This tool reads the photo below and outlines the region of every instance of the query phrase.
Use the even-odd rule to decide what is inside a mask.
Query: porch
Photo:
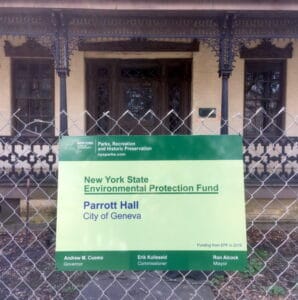
[[[101,1],[83,0],[45,1],[29,0],[25,1],[1,1],[0,9],[0,212],[2,250],[0,254],[0,298],[44,298],[87,299],[91,294],[108,299],[121,298],[200,298],[206,286],[218,298],[296,297],[295,247],[297,243],[298,139],[298,71],[298,5],[293,1],[235,1],[141,1],[129,0]],[[59,136],[68,135],[153,134],[240,134],[243,138],[244,175],[245,179],[249,266],[244,272],[200,272],[178,273],[179,279],[169,280],[169,273],[147,272],[55,272],[54,257],[59,142]],[[200,281],[191,275],[198,273]]]
[[[27,179],[30,179],[32,187],[47,187],[56,186],[58,169],[58,136],[45,136],[37,133],[31,136],[23,135],[21,130],[16,136],[0,136],[0,147],[1,151],[0,162],[1,173],[0,174],[1,186],[9,188],[17,185],[19,189],[26,186]],[[268,187],[281,187],[285,186],[295,188],[298,184],[297,164],[298,136],[287,136],[285,132],[281,136],[270,137],[263,135],[252,137],[243,136],[244,179],[247,187],[259,186]],[[151,110],[147,111],[138,119],[131,111],[127,110],[117,119],[107,112],[98,119],[94,119],[91,127],[99,127],[103,135],[109,135],[120,131],[125,135],[130,135],[134,132],[142,130],[145,135],[160,134],[162,129],[162,134],[193,134],[197,131],[203,131],[210,134],[214,134],[215,129],[209,127],[208,116],[197,118],[197,111],[192,111],[184,118],[180,117],[173,109],[161,118]],[[78,135],[85,135],[85,128],[79,128],[81,117],[77,120],[72,119],[70,128],[75,128]],[[155,127],[148,126],[147,117],[154,118]],[[294,121],[291,127],[298,129],[298,124]],[[90,117],[90,113],[86,111],[83,119]],[[128,119],[132,126],[125,128]],[[238,132],[236,128],[230,127],[230,131]],[[11,117],[5,120],[10,125]],[[242,118],[236,114],[235,118]],[[229,123],[233,124],[233,117]],[[105,127],[108,122],[110,127]],[[193,119],[197,119],[195,125]]]
[[[285,12],[223,11],[184,11],[177,12],[165,11],[162,16],[152,11],[146,10],[139,12],[92,11],[35,9],[29,8],[23,12],[11,8],[1,11],[0,24],[4,44],[3,55],[4,68],[0,77],[12,78],[12,82],[7,82],[13,89],[2,92],[3,101],[2,114],[13,116],[7,122],[2,120],[1,141],[3,152],[1,156],[2,171],[1,182],[9,182],[6,173],[21,181],[30,173],[34,178],[33,182],[43,182],[47,176],[56,177],[57,169],[57,136],[68,134],[222,134],[242,134],[244,138],[244,153],[245,175],[247,183],[263,182],[297,184],[297,113],[295,80],[297,60],[296,55],[298,32],[298,15],[295,11]],[[128,62],[125,70],[128,80],[117,88],[107,74],[113,70],[112,60],[119,65],[115,59]],[[271,96],[256,97],[253,93],[254,84],[258,83],[257,76],[264,76],[265,72],[274,74],[270,82]],[[28,75],[37,65],[37,60],[52,60],[56,74],[55,78],[38,71],[44,81],[32,78]],[[281,69],[267,70],[265,65],[262,71],[254,70],[253,62],[270,64],[281,63]],[[174,65],[172,72],[168,61],[190,61],[188,72]],[[109,96],[114,91],[122,88],[129,99]],[[144,60],[153,64],[152,68],[144,73]],[[38,110],[31,105],[32,98],[40,102]],[[153,111],[153,121],[148,121],[148,115],[146,110]],[[162,106],[158,105],[154,97],[163,97]],[[21,84],[30,86],[31,92],[23,91]],[[38,98],[37,93],[45,95],[47,101]],[[157,62],[163,66],[160,70],[153,65]],[[159,73],[164,74],[176,74],[161,78]],[[44,83],[50,87],[39,91]],[[280,79],[285,71],[288,79]],[[141,59],[143,63],[142,67],[137,65]],[[92,83],[88,78],[97,77]],[[155,82],[160,82],[161,86],[156,87]],[[23,69],[29,70],[21,76]],[[274,87],[278,86],[278,91],[274,93]],[[133,132],[130,128],[141,128]],[[141,70],[144,74],[134,75]],[[25,68],[22,61],[27,61]],[[250,84],[250,90],[245,87]]]

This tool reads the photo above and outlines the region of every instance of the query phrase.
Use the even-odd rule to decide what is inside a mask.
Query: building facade
[[[298,85],[298,5],[293,1],[249,1],[194,1],[174,1],[68,1],[3,1],[0,5],[0,84],[1,106],[0,110],[1,146],[1,193],[4,199],[24,199],[28,177],[30,181],[31,198],[41,199],[44,190],[54,198],[57,173],[57,143],[59,135],[112,134],[241,134],[244,138],[244,158],[248,200],[263,199],[266,207],[268,192],[262,186],[269,186],[278,194],[277,198],[290,203],[297,197],[298,169],[298,107],[297,103]],[[297,208],[293,208],[289,219],[294,219]]]

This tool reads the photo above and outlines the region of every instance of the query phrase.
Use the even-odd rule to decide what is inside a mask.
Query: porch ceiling
[[[46,1],[42,0],[15,0],[11,1],[0,1],[0,8],[26,8],[63,9],[96,10],[137,11],[210,11],[223,10],[246,11],[250,10],[255,11],[291,11],[295,10],[298,11],[298,4],[296,0],[249,0],[245,1],[235,0],[187,0],[183,1],[179,0],[168,0],[162,1],[152,0],[148,1],[140,0],[59,0],[50,0]]]

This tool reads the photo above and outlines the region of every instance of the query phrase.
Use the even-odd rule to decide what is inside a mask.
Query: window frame
[[[50,77],[52,78],[51,83],[52,83],[51,90],[51,102],[52,116],[49,118],[55,122],[55,78],[54,59],[47,57],[40,57],[36,58],[32,57],[11,57],[11,110],[13,114],[17,111],[18,107],[17,108],[16,83],[16,72],[17,64],[21,63],[25,63],[29,64],[31,63],[48,64],[51,70],[51,74]],[[22,131],[22,136],[34,137],[41,134],[46,137],[51,137],[55,136],[55,123],[49,129],[45,130],[44,129],[35,133],[26,131],[26,130]],[[12,122],[13,126],[11,129],[12,135],[18,135],[18,130],[17,121],[14,116]],[[34,120],[29,120],[30,123]],[[39,118],[42,119],[42,117]],[[28,102],[29,98],[27,101]]]
[[[265,65],[270,68],[270,64],[279,64],[281,65],[280,69],[281,79],[280,81],[281,87],[277,111],[279,113],[280,109],[286,105],[286,91],[287,77],[286,79],[287,71],[287,59],[282,58],[274,59],[259,59],[253,58],[255,59],[245,59],[244,64],[244,84],[243,93],[244,97],[243,108],[243,114],[244,118],[243,123],[244,126],[243,131],[243,136],[250,138],[255,138],[261,134],[249,134],[246,132],[245,123],[246,118],[245,114],[247,98],[246,95],[246,87],[247,79],[248,65],[252,66],[254,63],[255,65],[253,68],[253,72],[260,72],[265,68],[261,67]],[[281,134],[273,135],[269,133],[264,132],[264,128],[270,123],[263,124],[263,127],[256,129],[263,133],[261,135],[269,139],[274,138],[280,136],[285,129],[285,117],[284,113],[280,113],[280,117],[277,121],[276,125],[280,128]]]

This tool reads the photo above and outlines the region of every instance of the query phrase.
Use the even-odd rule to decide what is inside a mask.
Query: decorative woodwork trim
[[[33,57],[48,58],[52,58],[52,54],[48,48],[44,47],[34,40],[29,38],[26,42],[19,46],[13,46],[9,41],[5,40],[4,50],[7,57]]]
[[[264,39],[259,45],[254,48],[248,48],[244,46],[240,49],[240,57],[242,58],[249,59],[249,58],[253,59],[257,58],[268,59],[272,59],[276,58],[281,59],[285,59],[292,58],[293,50],[293,46],[292,42],[288,43],[284,48],[276,47],[278,46],[273,45],[271,41],[267,39]]]
[[[167,51],[188,52],[192,52],[199,51],[199,41],[195,39],[191,42],[179,42],[159,41],[155,41],[144,39],[133,39],[126,41],[121,41],[99,42],[81,42],[79,45],[79,51],[145,51],[143,52],[152,51],[159,51],[163,52]]]

